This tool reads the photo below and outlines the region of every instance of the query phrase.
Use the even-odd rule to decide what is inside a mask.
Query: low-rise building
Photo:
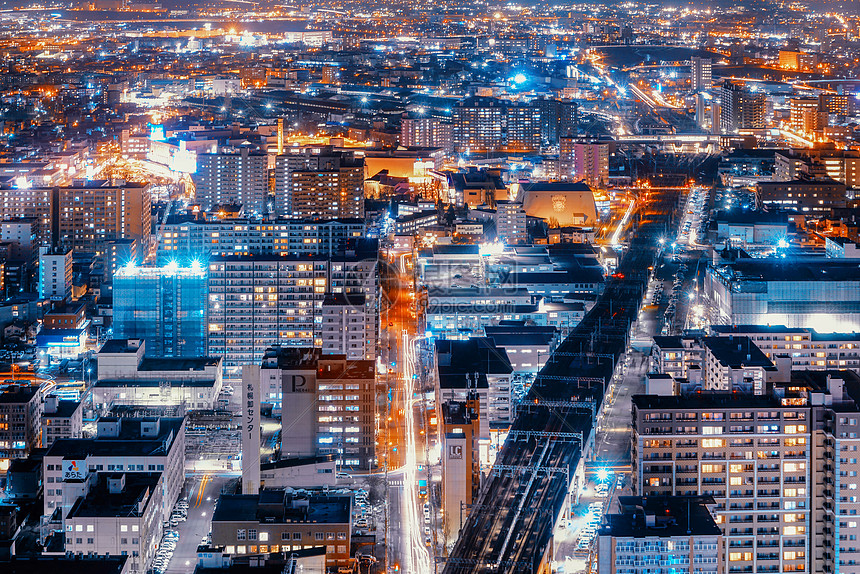
[[[42,405],[39,387],[13,384],[5,387],[0,394],[0,472],[8,471],[10,460],[27,457],[34,449],[39,447],[41,440],[41,423]]]
[[[347,567],[350,557],[352,497],[340,495],[314,495],[302,497],[280,489],[264,489],[259,494],[247,495],[222,495],[219,499],[212,519],[211,532],[213,546],[224,546],[224,554],[229,555],[265,554],[307,549],[317,547],[325,547],[327,568]]]
[[[105,412],[118,405],[145,406],[180,406],[184,409],[214,409],[217,405],[217,400],[222,388],[222,359],[218,357],[146,357],[145,352],[146,342],[141,339],[112,339],[105,342],[98,354],[98,378],[92,389],[93,401],[98,409]]]
[[[97,472],[86,478],[83,491],[70,508],[65,520],[65,553],[74,555],[129,556],[129,573],[146,573],[162,537],[163,472]]]
[[[41,421],[41,444],[43,448],[50,447],[57,439],[66,438],[82,438],[82,414],[83,410],[81,401],[67,400],[61,400],[53,394],[45,397]]]
[[[178,497],[185,480],[185,419],[176,417],[148,418],[112,418],[102,417],[97,422],[97,434],[95,438],[57,439],[45,454],[43,461],[43,472],[45,492],[43,514],[50,517],[60,508],[54,524],[58,529],[65,531],[63,522],[71,507],[83,493],[82,486],[91,474],[102,472],[131,473],[162,473],[161,484],[163,488],[161,510],[163,519],[167,519],[171,509]]]

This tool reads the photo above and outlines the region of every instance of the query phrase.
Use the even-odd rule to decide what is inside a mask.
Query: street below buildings
[[[211,522],[217,500],[221,493],[222,488],[230,481],[231,477],[216,475],[205,474],[200,476],[193,476],[187,479],[187,499],[188,505],[187,520],[181,523],[174,529],[178,531],[179,537],[175,551],[165,571],[166,574],[186,574],[193,569],[197,562],[197,549],[204,539],[210,532]]]

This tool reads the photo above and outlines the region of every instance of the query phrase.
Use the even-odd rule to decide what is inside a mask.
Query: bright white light
[[[789,247],[789,243],[785,238],[781,238],[778,240],[777,247],[783,249],[784,249]]]
[[[481,256],[500,255],[504,250],[504,245],[499,241],[491,243],[482,243],[479,247],[479,252]]]
[[[519,73],[514,76],[514,82],[518,84],[521,84],[527,81],[527,77],[523,73]]]
[[[166,266],[166,270],[171,273],[175,273],[178,271],[179,265],[178,267],[178,262],[175,260],[170,260]]]
[[[607,480],[609,477],[609,470],[605,469],[606,468],[602,468],[597,471],[597,476],[598,480],[602,482]]]

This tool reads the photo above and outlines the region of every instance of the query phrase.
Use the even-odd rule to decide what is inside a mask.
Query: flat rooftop
[[[675,496],[662,497],[652,496],[645,497],[629,496],[622,496],[617,498],[620,509],[620,514],[610,514],[605,517],[606,523],[600,529],[597,535],[630,538],[708,536],[718,536],[722,533],[706,506],[715,502],[709,497],[697,497]]]
[[[177,357],[144,357],[138,367],[138,371],[177,371],[181,372],[196,371],[202,371],[210,367],[217,367],[221,358],[215,357],[191,357],[187,358]]]
[[[68,518],[95,517],[133,517],[142,515],[142,509],[147,505],[161,477],[161,472],[145,473],[140,472],[122,473],[108,472],[110,473],[98,473],[95,479],[96,482],[86,496],[78,498],[69,511]],[[121,491],[110,493],[109,480],[123,478],[125,483]],[[138,504],[143,502],[143,507]]]
[[[772,362],[748,336],[724,336],[722,337],[706,337],[702,338],[703,347],[707,348],[722,365],[734,368],[747,367],[754,367],[773,368],[774,366]]]
[[[250,522],[305,523],[350,524],[351,499],[349,496],[311,496],[303,498],[295,497],[280,489],[265,489],[258,495],[222,495],[219,499],[212,518],[213,522]]]

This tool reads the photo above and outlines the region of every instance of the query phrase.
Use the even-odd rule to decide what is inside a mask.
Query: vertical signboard
[[[261,368],[257,365],[247,365],[242,367],[242,482],[242,494],[258,494],[260,486],[260,384]]]

